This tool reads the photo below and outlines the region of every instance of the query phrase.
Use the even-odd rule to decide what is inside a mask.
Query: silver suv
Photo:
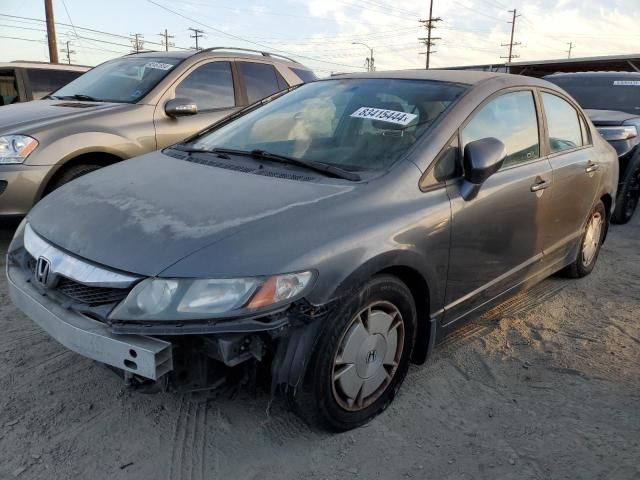
[[[24,215],[44,195],[65,183],[98,168],[171,145],[228,116],[246,106],[282,90],[315,78],[313,72],[295,61],[268,53],[224,48],[213,48],[200,51],[166,52],[151,52],[129,55],[103,63],[39,101],[6,106],[0,109],[0,215]]]

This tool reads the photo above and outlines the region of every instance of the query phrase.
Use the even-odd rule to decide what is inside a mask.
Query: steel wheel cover
[[[603,218],[600,212],[594,212],[590,219],[586,229],[585,235],[582,248],[582,260],[583,266],[588,267],[593,261],[597,253],[599,248],[603,223]]]
[[[389,302],[374,302],[355,315],[340,341],[334,360],[331,375],[332,389],[335,401],[344,409],[350,411],[359,411],[369,406],[381,396],[395,375],[403,352],[405,337],[404,321],[398,308]]]

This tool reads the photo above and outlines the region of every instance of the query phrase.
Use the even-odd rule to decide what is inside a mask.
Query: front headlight
[[[604,139],[608,141],[628,140],[634,138],[638,136],[638,132],[635,126],[616,126],[612,127],[598,127],[597,129]]]
[[[9,135],[5,136],[0,136],[0,164],[22,164],[28,156],[35,150],[38,145],[38,141],[28,136],[22,135]]]
[[[205,279],[174,279],[152,278],[146,279],[136,285],[125,299],[114,309],[109,318],[115,320],[148,321],[174,321],[213,318],[217,317],[250,313],[286,304],[300,297],[310,285],[313,278],[313,272],[302,272],[263,278]]]

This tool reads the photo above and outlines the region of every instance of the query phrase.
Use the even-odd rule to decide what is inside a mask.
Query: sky
[[[163,50],[160,33],[167,29],[176,48],[190,48],[195,45],[190,27],[205,31],[199,46],[241,47],[273,52],[292,57],[324,76],[334,72],[364,71],[369,49],[373,47],[376,70],[423,68],[425,63],[424,47],[417,38],[427,36],[418,20],[428,18],[428,0],[273,0],[266,2],[252,0],[53,0],[59,48],[64,48],[69,40],[73,64],[94,65],[127,53],[132,49],[130,34],[142,33],[145,49]],[[621,54],[640,54],[640,9],[636,0],[434,0],[433,16],[441,18],[433,35],[438,38],[431,61],[432,67],[503,63],[507,54],[512,15],[509,10],[517,9],[514,53],[519,61],[567,58],[569,42],[573,42],[572,57]],[[43,0],[0,0],[0,61],[25,60],[48,61]],[[60,53],[61,61],[66,61],[65,53]]]

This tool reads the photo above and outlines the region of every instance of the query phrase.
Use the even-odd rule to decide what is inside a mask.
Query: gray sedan
[[[15,304],[58,341],[74,351],[118,369],[131,387],[200,393],[249,378],[269,379],[273,391],[283,391],[303,417],[333,430],[347,430],[363,424],[388,407],[412,363],[424,363],[437,340],[461,322],[559,270],[574,278],[588,275],[594,267],[613,212],[618,177],[617,156],[572,98],[547,81],[493,73],[448,71],[405,71],[340,76],[306,85],[261,102],[173,147],[118,164],[77,179],[42,200],[21,224],[10,247],[7,268],[11,296]]]

